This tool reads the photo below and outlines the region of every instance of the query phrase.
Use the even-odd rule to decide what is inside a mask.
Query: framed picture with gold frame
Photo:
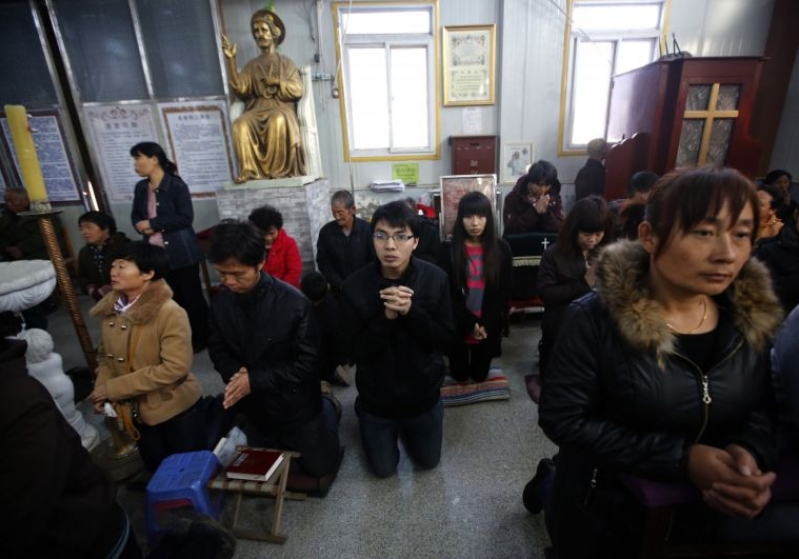
[[[496,25],[443,26],[443,86],[444,90],[443,101],[444,106],[490,105],[495,103]]]

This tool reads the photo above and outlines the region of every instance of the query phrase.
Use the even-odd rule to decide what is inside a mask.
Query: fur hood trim
[[[133,324],[144,324],[154,317],[163,304],[172,299],[173,293],[171,289],[164,279],[160,279],[152,282],[149,286],[141,295],[138,301],[133,305],[129,309],[125,314],[126,318]],[[104,317],[114,314],[114,305],[121,296],[113,290],[97,303],[90,311],[90,316],[99,316]]]
[[[608,246],[602,251],[597,264],[597,289],[601,302],[611,315],[622,337],[633,347],[656,352],[658,361],[662,363],[664,355],[675,353],[675,334],[669,330],[662,316],[662,308],[653,298],[646,278],[649,270],[650,256],[638,242],[623,240]],[[713,298],[719,305],[728,311],[734,325],[742,334],[750,346],[758,352],[766,349],[783,317],[783,311],[772,287],[771,278],[765,266],[755,259],[750,259],[743,267],[738,276],[724,293]]]

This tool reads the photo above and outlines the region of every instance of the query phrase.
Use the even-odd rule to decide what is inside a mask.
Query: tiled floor
[[[541,516],[528,515],[521,502],[521,490],[534,472],[538,459],[553,454],[554,448],[537,426],[537,408],[525,391],[523,376],[532,370],[540,328],[535,316],[513,317],[509,338],[504,339],[504,354],[498,361],[511,385],[511,400],[445,408],[442,463],[432,471],[418,472],[403,454],[397,476],[380,481],[369,474],[359,439],[353,405],[356,394],[355,386],[334,389],[344,408],[339,434],[347,450],[338,478],[326,498],[285,502],[282,527],[289,540],[281,545],[239,539],[236,557],[243,558],[508,558],[541,558],[548,541]],[[50,316],[50,330],[66,367],[85,364],[65,305]],[[273,508],[273,500],[246,497],[240,524],[266,530]],[[205,351],[195,357],[193,372],[200,378],[206,394],[216,394],[223,386]],[[122,488],[118,498],[134,520],[135,531],[143,539],[143,494]],[[84,313],[93,341],[97,342],[98,322]],[[80,408],[91,422],[102,427],[85,402]],[[80,304],[88,310],[91,301],[83,298]],[[223,518],[229,518],[231,504],[223,511]]]

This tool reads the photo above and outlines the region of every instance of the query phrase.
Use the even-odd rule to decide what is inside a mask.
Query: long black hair
[[[130,150],[130,156],[135,157],[141,155],[148,157],[156,157],[158,160],[160,165],[164,172],[178,177],[177,167],[175,163],[168,159],[164,150],[158,143],[152,142],[142,142],[133,146]]]
[[[486,224],[480,239],[483,250],[483,263],[485,280],[487,285],[493,284],[498,281],[500,270],[500,258],[496,235],[495,221],[490,201],[483,193],[474,191],[466,193],[459,202],[457,216],[453,229],[453,264],[456,286],[460,288],[466,288],[466,269],[468,265],[468,260],[465,241],[470,237],[463,224],[463,218],[475,215],[486,217]]]
[[[608,243],[612,240],[613,230],[613,216],[606,201],[598,196],[592,195],[576,202],[566,217],[558,235],[557,251],[567,257],[572,258],[581,253],[578,243],[578,236],[580,232],[586,233],[603,232],[604,236],[598,245],[598,247]]]

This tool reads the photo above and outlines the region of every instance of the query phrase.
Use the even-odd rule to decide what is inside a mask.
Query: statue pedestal
[[[242,183],[228,182],[224,184],[223,189],[226,190],[249,189],[272,188],[279,188],[286,187],[297,188],[316,181],[318,177],[311,175],[276,179],[253,180]]]
[[[240,184],[228,183],[218,192],[216,197],[220,219],[233,218],[246,220],[252,210],[264,204],[270,204],[282,213],[284,221],[283,227],[288,235],[296,240],[303,264],[303,275],[315,269],[315,259],[316,243],[319,231],[324,224],[331,220],[329,196],[329,183],[327,179],[305,176],[282,179],[250,181]]]

